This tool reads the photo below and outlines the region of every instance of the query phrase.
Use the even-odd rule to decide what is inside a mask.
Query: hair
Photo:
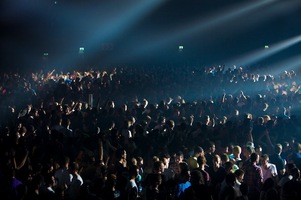
[[[255,152],[254,148],[250,146],[246,146],[245,150],[249,152],[251,154]]]
[[[260,157],[263,158],[265,160],[269,161],[269,156],[266,154],[264,154]]]
[[[225,163],[224,166],[226,172],[228,172],[234,169],[233,168],[234,164],[231,162],[229,161]]]
[[[183,158],[184,155],[182,151],[178,151],[176,154],[176,156],[182,156]]]
[[[234,184],[236,180],[235,174],[234,173],[230,173],[226,175],[225,180],[227,184],[234,185]]]
[[[241,147],[238,145],[236,145],[234,146],[232,151],[234,152],[241,153],[242,151]]]
[[[138,166],[134,165],[133,165],[129,167],[129,176],[131,177],[135,177],[137,174],[137,170],[139,170]]]
[[[240,169],[237,169],[234,173],[236,176],[237,177],[241,176],[245,173],[244,170]]]
[[[279,142],[278,144],[276,144],[274,148],[274,152],[277,154],[280,154],[282,151],[282,146]]]
[[[197,158],[197,162],[200,166],[206,164],[207,162],[206,157],[202,155]]]
[[[80,168],[78,163],[76,162],[72,162],[69,166],[71,171],[79,171]]]
[[[199,146],[195,146],[194,151],[195,154],[204,152],[203,148]]]
[[[293,145],[295,151],[300,152],[301,150],[301,144],[298,142],[294,143],[294,147]]]
[[[162,161],[158,160],[159,161],[155,161],[153,166],[154,170],[159,171],[160,168],[163,163]]]
[[[204,184],[204,178],[202,174],[199,170],[193,170],[191,173],[191,180],[190,178],[191,185],[197,185]]]
[[[251,154],[250,159],[252,163],[257,161],[258,157],[258,154],[254,152],[254,153]]]
[[[220,156],[222,161],[225,162],[229,161],[229,156],[225,153],[224,153]]]
[[[264,122],[264,118],[262,117],[258,117],[257,121],[258,121],[259,124],[263,124]]]
[[[116,158],[118,159],[122,158],[122,156],[124,153],[125,149],[121,148],[120,148],[116,150]]]

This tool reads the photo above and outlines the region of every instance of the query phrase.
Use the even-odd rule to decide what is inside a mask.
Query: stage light
[[[232,65],[235,64],[241,66],[247,66],[255,63],[263,59],[273,55],[288,48],[301,42],[301,35],[299,35],[294,37],[277,43],[272,45],[272,47],[269,47],[267,44],[264,49],[260,48],[260,49],[253,52],[249,53],[245,55],[240,55],[239,58],[233,60],[229,62],[227,62],[228,65]],[[267,51],[265,50],[270,49]],[[266,47],[267,45],[267,49]]]
[[[79,54],[83,54],[85,50],[85,48],[84,47],[80,47],[79,50]]]
[[[179,52],[182,52],[184,50],[184,46],[180,45],[178,48]]]
[[[255,13],[260,9],[268,6],[276,0],[268,0],[260,1],[262,0],[249,3],[244,3],[234,7],[217,12],[218,13],[214,15],[199,19],[188,24],[182,25],[182,27],[176,27],[177,30],[169,30],[164,33],[161,33],[159,38],[157,35],[151,36],[150,42],[143,45],[132,52],[128,52],[125,56],[129,58],[138,56],[147,52],[154,51],[157,49],[175,42],[180,39],[191,38],[195,37],[197,38],[204,37],[206,38],[211,37],[212,33],[208,33],[213,29],[217,29],[227,24],[228,27],[229,24],[233,25],[233,19],[238,21],[245,17]],[[177,31],[180,29],[181,31]]]

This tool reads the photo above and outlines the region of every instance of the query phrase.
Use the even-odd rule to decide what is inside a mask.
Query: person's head
[[[155,163],[154,161],[153,169],[154,173],[158,173],[159,174],[163,173],[164,169],[164,165],[162,161],[156,161]]]
[[[180,151],[176,153],[175,160],[176,163],[181,163],[183,161],[184,157],[183,153]]]
[[[274,148],[274,152],[279,155],[281,154],[282,150],[282,145],[279,143],[275,145]]]
[[[137,166],[141,167],[142,165],[143,167],[144,162],[142,157],[139,156],[136,158],[137,162]]]
[[[244,157],[248,159],[249,158],[251,154],[255,152],[254,148],[248,145],[249,146],[247,146],[243,149],[243,153]]]
[[[234,173],[236,177],[236,180],[242,183],[244,178],[244,174],[245,174],[244,170],[240,169],[237,169]]]
[[[235,158],[239,158],[242,151],[241,147],[237,145],[236,144],[233,148],[233,153],[235,157]]]
[[[127,158],[127,154],[125,149],[121,148],[119,149],[117,149],[116,152],[116,157],[118,160],[122,159],[126,159]]]
[[[258,155],[262,155],[262,151],[263,151],[262,147],[259,145],[258,144],[255,148],[255,150]]]
[[[215,143],[211,141],[207,141],[205,144],[205,149],[206,153],[213,154],[215,152],[216,148]]]
[[[191,172],[191,176],[190,179],[191,185],[197,185],[204,184],[204,179],[202,173],[198,170],[194,170]]]
[[[136,167],[138,163],[136,158],[134,156],[131,160],[131,164],[134,165],[136,165]]]
[[[194,154],[197,158],[198,157],[202,155],[204,155],[204,151],[202,147],[198,146],[197,145],[194,149]]]
[[[230,160],[228,155],[224,153],[224,154],[221,155],[221,159],[223,165],[224,164]]]
[[[264,155],[260,156],[260,161],[262,166],[266,166],[268,164],[269,160],[269,156],[266,154],[262,154]]]
[[[170,159],[170,155],[166,153],[166,155],[165,153],[162,157],[162,161],[165,167],[165,168],[169,168]]]
[[[190,171],[191,170],[186,169],[182,169],[184,170],[181,170],[180,176],[181,178],[184,182],[189,181],[191,176]]]
[[[234,165],[232,162],[228,161],[226,163],[225,161],[224,168],[227,174],[235,172],[234,171],[234,167],[233,169]]]
[[[301,144],[299,142],[295,142],[293,146],[294,151],[299,153],[300,151],[301,153]]]
[[[46,185],[46,186],[50,187],[54,187],[56,182],[55,181],[55,177],[53,175],[49,174],[44,177],[44,181]]]
[[[202,167],[206,165],[207,161],[205,156],[203,154],[201,157],[200,155],[197,159],[197,161],[200,167]]]
[[[253,163],[258,163],[259,159],[259,155],[258,154],[254,152],[254,154],[253,152],[250,156],[250,161]]]
[[[72,162],[69,166],[70,172],[73,173],[78,173],[78,172],[80,168],[79,164],[76,162]]]
[[[129,176],[130,178],[134,178],[134,179],[138,177],[139,173],[139,169],[137,165],[133,165],[129,167]]]
[[[214,166],[219,167],[221,164],[221,159],[219,155],[217,154],[216,153],[213,157],[213,160],[212,161]]]
[[[233,187],[235,185],[236,179],[235,174],[233,173],[228,173],[225,178],[225,180],[227,184],[228,185]]]

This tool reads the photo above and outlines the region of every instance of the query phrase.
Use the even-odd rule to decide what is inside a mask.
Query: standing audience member
[[[274,153],[271,157],[270,155],[270,162],[276,165],[277,173],[280,179],[283,175],[284,177],[285,172],[286,160],[281,156],[282,150],[282,145],[279,143],[274,146]]]
[[[252,153],[250,157],[250,162],[249,164],[245,166],[244,171],[245,171],[244,180],[244,184],[245,182],[248,186],[249,190],[248,196],[249,200],[258,200],[260,197],[260,190],[263,183],[263,176],[261,168],[257,165],[257,164],[259,160],[259,155],[256,153]]]
[[[79,168],[80,168],[78,163],[74,162],[70,164],[70,176],[71,182],[69,187],[66,193],[67,193],[68,196],[70,200],[76,200],[80,199],[81,187],[83,184],[84,183],[82,178],[79,173]]]
[[[208,200],[212,200],[212,197],[209,189],[208,186],[206,186],[204,182],[203,177],[200,171],[196,170],[195,170],[191,172],[191,179],[190,177],[191,186],[187,188],[184,192],[182,196],[180,196],[180,199],[186,200],[189,199],[199,199]]]
[[[278,180],[277,176],[278,178],[277,170],[275,165],[271,163],[269,163],[269,158],[267,154],[265,154],[261,156],[260,159],[261,167],[260,165],[263,175],[263,182],[264,182],[269,178],[271,178],[275,180],[275,181],[279,181]]]

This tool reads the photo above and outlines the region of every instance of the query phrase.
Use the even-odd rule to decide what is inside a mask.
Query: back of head
[[[279,142],[278,144],[276,144],[274,148],[274,152],[277,154],[280,154],[282,151],[282,146]]]
[[[252,163],[257,162],[258,158],[259,158],[257,152],[256,154],[255,152],[251,154],[250,159]]]
[[[192,185],[197,185],[204,184],[204,179],[202,173],[198,170],[193,170],[191,173],[191,178],[190,180]]]
[[[233,186],[234,186],[236,179],[235,174],[234,173],[230,173],[226,175],[225,180],[228,185]]]
[[[202,147],[198,146],[197,145],[194,149],[194,154],[199,154],[204,153],[204,151]]]

